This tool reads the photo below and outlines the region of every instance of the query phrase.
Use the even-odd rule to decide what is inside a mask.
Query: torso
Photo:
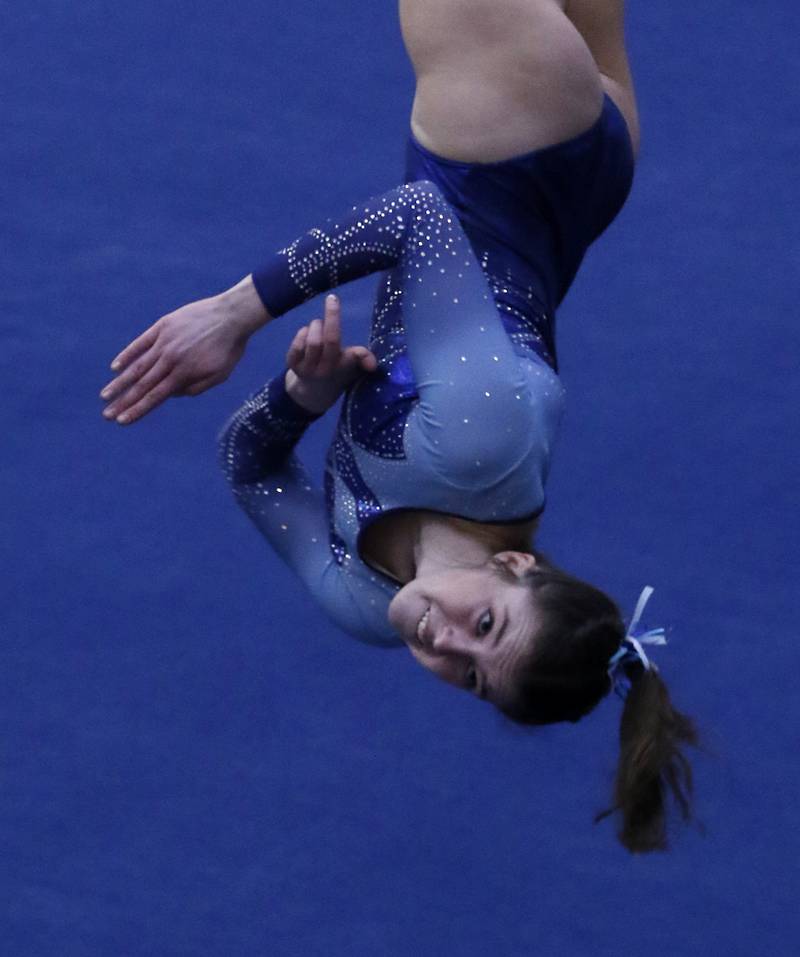
[[[610,95],[627,121],[636,152],[639,140],[638,119],[631,79],[622,41],[620,0],[591,0],[546,0],[400,0],[402,34],[416,75],[417,85],[411,119],[412,132],[425,147],[442,156],[465,162],[495,162],[569,139],[591,126],[600,114],[604,91]],[[613,59],[616,77],[602,72]],[[608,53],[609,45],[619,48],[612,58]],[[575,24],[568,16],[576,3]]]
[[[621,0],[436,0],[399,0],[403,37],[418,81],[410,125],[421,144],[438,155],[464,162],[495,162],[569,139],[591,126],[600,113],[604,91],[610,95],[628,123],[634,150],[638,152],[639,132],[634,92],[621,39],[621,22],[609,29],[608,20],[621,12]],[[405,508],[382,515],[359,535],[359,555],[367,564],[403,585],[415,577],[414,545],[427,512]],[[503,547],[526,549],[538,523],[534,520],[493,527],[509,543]],[[618,34],[614,56],[609,58],[609,34]],[[612,77],[608,72],[610,62],[615,64]],[[575,7],[575,23],[569,18]]]

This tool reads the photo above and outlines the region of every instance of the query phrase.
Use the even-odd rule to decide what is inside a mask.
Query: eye
[[[481,618],[478,627],[478,631],[479,635],[483,636],[491,632],[494,621],[492,613],[489,609]]]

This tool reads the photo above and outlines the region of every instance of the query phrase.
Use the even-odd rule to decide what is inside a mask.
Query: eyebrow
[[[496,633],[495,640],[493,644],[493,648],[496,648],[503,636],[505,632],[508,622],[508,615],[507,612],[502,624]]]
[[[492,647],[496,648],[505,633],[508,623],[508,614],[506,611],[506,615],[500,627],[497,631],[495,637]],[[490,697],[491,689],[485,678],[481,697],[484,701]]]

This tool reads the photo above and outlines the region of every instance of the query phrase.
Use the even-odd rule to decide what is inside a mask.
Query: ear
[[[492,561],[504,566],[519,578],[521,578],[533,571],[536,566],[536,559],[534,555],[526,552],[512,551],[505,551],[494,554]]]

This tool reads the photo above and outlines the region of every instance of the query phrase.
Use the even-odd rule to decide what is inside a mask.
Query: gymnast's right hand
[[[375,356],[366,346],[350,346],[343,350],[341,344],[340,302],[334,294],[326,296],[324,320],[317,319],[298,331],[287,353],[287,370],[285,380],[287,392],[294,401],[311,412],[322,414],[336,402],[340,394],[356,379],[365,372],[374,372],[379,364]]]
[[[185,305],[163,316],[121,351],[111,366],[119,374],[100,392],[100,397],[110,403],[102,412],[105,417],[125,424],[136,421],[171,396],[195,396],[226,380],[244,352],[249,337],[254,330],[231,305],[230,297],[225,293]]]

